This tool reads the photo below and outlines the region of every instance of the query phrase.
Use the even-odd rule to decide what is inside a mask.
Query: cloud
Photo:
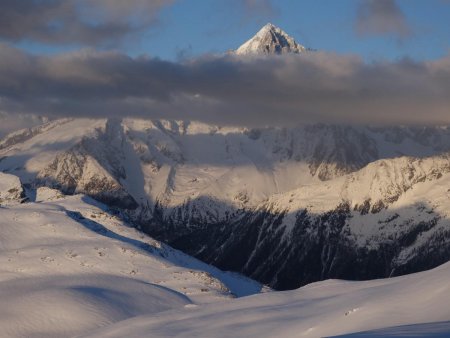
[[[397,0],[361,0],[357,12],[357,17],[355,25],[356,33],[360,36],[376,36],[391,35],[403,39],[411,36],[413,32],[404,14],[396,1]]]
[[[9,133],[15,131],[22,129],[27,128],[34,126],[39,125],[47,121],[45,117],[28,114],[9,114],[5,112],[0,112],[0,139]]]
[[[12,113],[24,113],[46,115],[56,117],[70,116],[99,117],[135,117],[198,120],[212,123],[251,126],[284,126],[301,123],[386,124],[450,124],[450,57],[431,62],[415,62],[407,59],[396,62],[381,62],[368,64],[358,57],[321,53],[315,53],[278,57],[239,58],[231,55],[221,56],[207,56],[182,62],[172,62],[146,57],[133,58],[117,52],[99,52],[88,50],[53,56],[37,56],[0,44],[0,110]]]
[[[253,15],[257,14],[261,16],[267,17],[271,17],[277,15],[278,13],[277,9],[275,8],[270,0],[240,0],[242,3],[244,7],[247,12]]]
[[[142,31],[156,22],[158,11],[165,6],[171,4],[174,0],[68,0],[2,0],[0,14],[0,39],[16,42],[26,40],[35,41],[40,43],[51,44],[115,45],[134,34]]]

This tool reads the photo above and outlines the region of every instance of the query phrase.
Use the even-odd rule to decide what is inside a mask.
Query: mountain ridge
[[[383,277],[412,270],[414,259],[421,259],[420,268],[432,267],[450,257],[450,233],[447,229],[449,216],[443,207],[449,202],[444,187],[450,175],[450,128],[389,128],[381,129],[324,125],[267,129],[227,128],[195,122],[126,119],[122,120],[102,120],[77,119],[68,121],[55,121],[34,135],[0,150],[0,170],[18,176],[29,187],[48,186],[67,194],[84,193],[126,213],[142,230],[192,255],[226,270],[240,271],[275,288],[294,288],[309,282],[332,277],[359,279]],[[385,250],[389,250],[380,266],[369,274],[368,267]],[[352,269],[344,262],[359,259],[359,270]],[[422,189],[421,200],[414,197],[414,189]],[[296,277],[285,275],[290,271],[297,271]],[[421,249],[427,247],[429,254],[423,255]]]

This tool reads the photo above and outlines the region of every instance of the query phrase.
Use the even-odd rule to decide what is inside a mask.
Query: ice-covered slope
[[[254,37],[253,37],[238,48],[235,52],[238,55],[254,55],[277,54],[281,54],[292,53],[296,54],[304,52],[308,49],[297,43],[294,39],[281,29],[268,22]]]
[[[337,280],[329,280],[308,285],[298,290],[257,295],[220,304],[210,304],[193,308],[172,311],[151,316],[144,316],[121,322],[96,332],[88,337],[118,338],[123,337],[135,338],[156,337],[247,337],[325,337],[402,325],[433,323],[437,324],[421,325],[424,336],[437,332],[450,334],[450,325],[444,326],[437,322],[450,321],[450,262],[433,270],[396,278],[361,282],[353,282]],[[393,329],[380,331],[389,333]]]
[[[0,337],[10,338],[17,337],[71,337],[117,321],[144,314],[154,314],[171,309],[187,307],[203,303],[227,301],[237,296],[257,293],[262,289],[259,284],[239,275],[220,271],[148,237],[104,210],[103,206],[82,195],[66,197],[59,192],[48,188],[41,188],[37,191],[35,203],[14,203],[0,207],[0,300]],[[2,175],[2,184],[6,175]]]

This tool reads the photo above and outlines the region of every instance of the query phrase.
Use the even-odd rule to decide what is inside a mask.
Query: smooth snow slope
[[[103,211],[101,205],[82,195],[67,197],[52,189],[42,188],[37,190],[36,203],[31,203],[11,205],[11,200],[0,208],[0,338],[27,337],[69,337],[86,333],[90,330],[132,317],[211,302],[221,302],[234,298],[233,294],[244,295],[260,292],[261,286],[257,283],[236,274],[225,273],[143,235],[117,218]],[[0,178],[15,182],[10,175],[1,174]]]
[[[450,337],[450,322],[439,322],[435,323],[430,323],[410,325],[375,330],[344,335],[335,338],[369,338],[392,337],[405,337],[416,337],[439,338],[446,338]]]
[[[294,291],[278,292],[252,296],[218,304],[210,304],[193,308],[172,311],[152,316],[145,316],[121,322],[94,333],[90,337],[116,338],[123,337],[131,338],[160,337],[256,337],[323,337],[395,326],[450,321],[450,262],[433,270],[396,278],[361,282],[353,282],[337,280],[330,280],[314,283]],[[429,324],[429,331],[434,327]]]

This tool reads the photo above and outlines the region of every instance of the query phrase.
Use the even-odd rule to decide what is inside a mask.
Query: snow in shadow
[[[200,273],[205,272],[207,277],[214,277],[225,285],[232,295],[238,297],[242,297],[260,293],[263,289],[263,285],[242,275],[232,272],[222,271],[215,267],[200,261],[168,246],[161,243],[161,247],[155,247],[148,243],[124,236],[112,231],[96,221],[86,218],[78,211],[65,210],[67,216],[91,231],[111,239],[120,241],[127,244],[131,245],[138,250],[146,254],[152,255],[156,255],[177,265],[188,269],[200,271]],[[92,200],[92,204],[98,205],[99,203]],[[89,197],[84,200],[91,200]]]

